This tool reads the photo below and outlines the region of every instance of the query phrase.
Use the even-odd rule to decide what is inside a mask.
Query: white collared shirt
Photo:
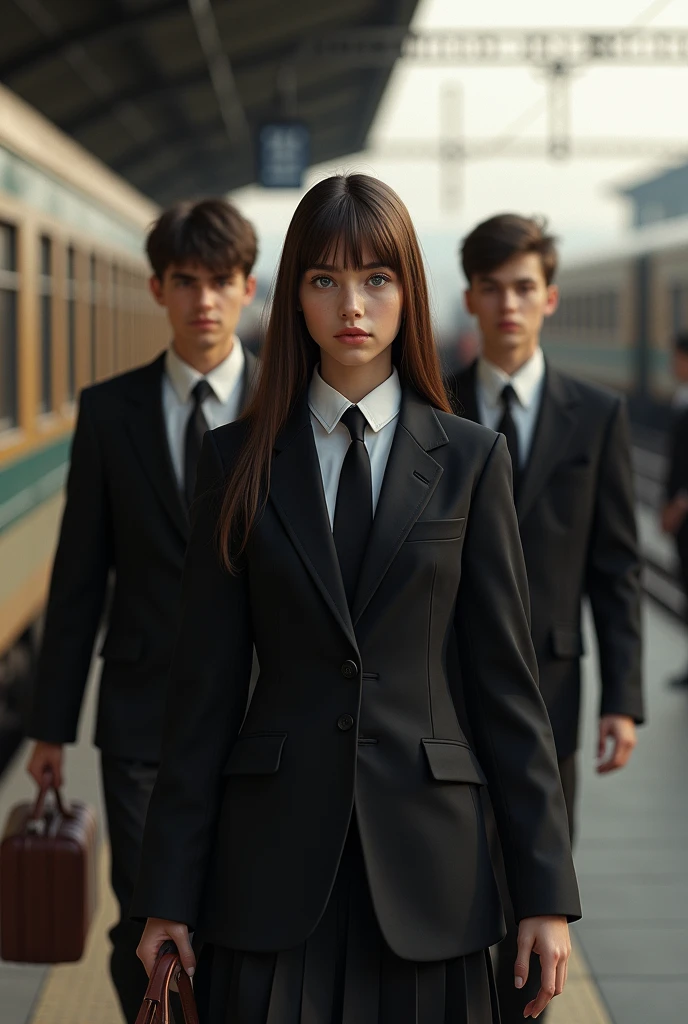
[[[316,366],[309,389],[309,406],[316,447],[320,465],[330,525],[333,525],[339,479],[345,456],[351,441],[348,429],[341,421],[341,416],[353,404],[323,380]],[[373,505],[373,515],[376,509],[401,407],[402,391],[396,367],[391,376],[357,404],[366,419],[365,442],[370,459]]]
[[[541,402],[545,376],[545,362],[542,350],[539,345],[532,357],[511,376],[481,356],[477,366],[477,400],[479,417],[482,424],[496,430],[502,418],[504,411],[501,395],[504,387],[510,383],[518,399],[511,406],[512,415],[518,436],[521,469],[528,463]]]
[[[188,364],[170,347],[166,354],[162,391],[163,410],[169,447],[176,478],[180,488],[184,487],[184,451],[187,422],[194,405],[191,392],[204,375]],[[202,403],[202,411],[210,430],[237,419],[241,411],[245,357],[241,343],[236,337],[229,356],[204,377],[213,389],[213,394]]]

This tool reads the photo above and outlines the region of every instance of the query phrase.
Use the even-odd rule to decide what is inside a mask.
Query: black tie
[[[520,455],[518,434],[512,414],[512,405],[517,400],[515,391],[511,384],[506,384],[501,393],[501,399],[504,409],[503,415],[496,429],[505,436],[512,463],[514,492],[516,492],[520,477]]]
[[[191,505],[195,491],[197,468],[204,434],[209,428],[202,410],[202,402],[215,393],[206,379],[200,379],[191,392],[194,404],[187,422],[185,437],[184,464],[184,490],[187,506]]]
[[[373,519],[371,469],[369,456],[364,441],[366,418],[357,406],[351,406],[340,418],[349,431],[351,440],[343,463],[339,481],[334,517],[333,534],[348,602],[351,608],[365,549]]]

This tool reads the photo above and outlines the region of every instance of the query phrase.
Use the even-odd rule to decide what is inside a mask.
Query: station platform
[[[595,725],[598,686],[596,660],[591,640],[585,662],[584,742],[579,756],[581,780],[576,858],[583,900],[584,920],[573,927],[575,945],[566,992],[553,1003],[549,1024],[646,1024],[650,1019],[667,1024],[686,1024],[688,1009],[688,691],[671,689],[666,680],[682,671],[688,658],[688,641],[678,620],[648,601],[644,611],[646,646],[645,661],[650,724],[641,731],[639,745],[627,770],[610,777],[599,777],[594,773]],[[80,964],[47,968],[0,963],[0,1024],[123,1024],[109,980],[107,930],[116,913],[107,880],[108,862],[107,842],[102,841],[100,853],[101,900],[85,957]],[[67,792],[93,802],[101,815],[97,753],[89,744],[93,707],[92,691],[83,717],[80,743],[70,752],[67,767]],[[30,797],[33,785],[23,771],[27,751],[22,749],[0,784],[0,821],[4,819],[13,802]]]

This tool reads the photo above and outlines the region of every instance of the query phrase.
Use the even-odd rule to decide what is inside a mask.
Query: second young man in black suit
[[[29,735],[36,739],[28,769],[38,782],[49,769],[59,786],[63,775],[63,745],[74,742],[96,635],[103,616],[108,580],[112,576],[113,587],[107,634],[100,652],[103,658],[95,741],[101,752],[102,777],[112,856],[112,885],[120,907],[120,920],[112,931],[111,973],[126,1019],[133,1024],[145,991],[147,977],[135,953],[142,927],[128,918],[147,807],[159,760],[166,683],[176,636],[183,562],[189,531],[188,513],[203,433],[237,418],[247,402],[256,359],[243,348],[235,333],[243,308],[254,299],[256,240],[253,228],[233,206],[219,199],[180,203],[163,213],[148,237],[147,250],[153,270],[150,287],[157,302],[166,308],[172,334],[171,346],[152,363],[89,388],[83,391],[73,445],[66,505],[53,575]]]
[[[477,318],[482,338],[482,355],[451,382],[460,413],[505,434],[512,459],[515,501],[529,581],[533,639],[538,662],[541,690],[551,718],[571,828],[573,823],[580,699],[581,605],[584,595],[590,599],[598,643],[602,683],[597,768],[601,774],[625,766],[636,742],[635,724],[642,722],[639,555],[637,547],[629,441],[625,405],[619,396],[556,371],[544,358],[539,342],[543,319],[555,312],[559,295],[553,282],[557,258],[554,242],[536,221],[513,215],[499,215],[479,225],[465,240],[461,256],[468,285],[465,297],[468,310]],[[513,920],[500,959],[498,983],[503,1024],[513,1024],[522,1018],[523,997],[514,990],[512,971],[515,931]]]

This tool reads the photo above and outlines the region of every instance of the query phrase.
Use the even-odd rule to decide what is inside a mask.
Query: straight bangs
[[[325,265],[341,267],[345,270],[362,270],[364,262],[364,250],[368,258],[388,267],[403,277],[403,261],[398,245],[387,218],[383,217],[361,198],[348,193],[333,198],[315,211],[299,252],[298,279],[311,267]]]

